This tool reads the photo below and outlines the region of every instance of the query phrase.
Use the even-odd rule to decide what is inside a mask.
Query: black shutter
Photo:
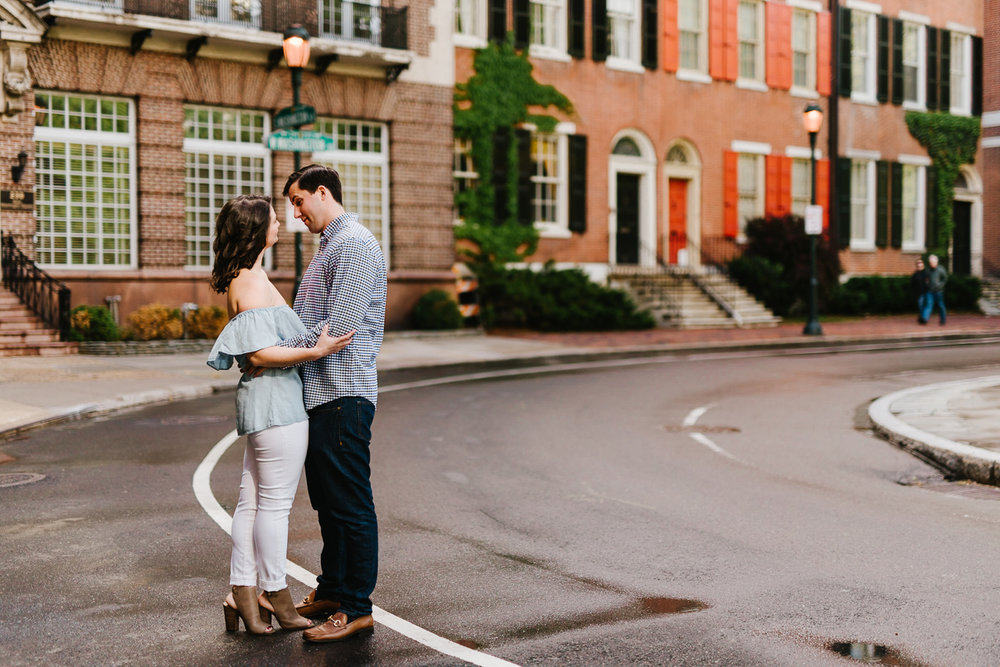
[[[492,182],[494,190],[494,223],[498,225],[506,223],[509,217],[508,204],[508,191],[509,155],[511,138],[509,128],[499,128],[493,136],[493,177]]]
[[[880,15],[877,18],[877,24],[876,95],[877,99],[881,104],[889,101],[889,84],[890,64],[889,60],[890,50],[890,37],[889,33],[890,21],[888,17]]]
[[[568,166],[569,176],[569,210],[568,227],[570,231],[583,234],[587,227],[586,210],[587,188],[587,135],[570,135],[568,148],[569,158]]]
[[[530,0],[513,0],[514,12],[515,47],[519,49],[523,49],[528,47],[530,39]]]
[[[516,210],[517,222],[522,225],[530,225],[533,221],[533,205],[534,185],[531,180],[534,170],[534,165],[532,161],[531,144],[531,131],[516,128],[515,133],[518,166],[517,183],[517,203]]]
[[[851,15],[851,10],[841,7],[839,18],[839,29],[838,50],[839,59],[837,71],[839,94],[844,97],[850,97],[852,88],[851,71],[852,32]]]
[[[897,18],[892,21],[891,78],[891,102],[896,105],[901,105],[904,98],[904,73],[903,50],[904,26],[903,22]]]
[[[951,104],[950,85],[951,80],[950,57],[951,44],[950,31],[944,30],[940,30],[939,35],[939,51],[940,55],[939,76],[939,89],[938,108],[944,112],[949,112]]]
[[[926,170],[926,210],[925,243],[926,248],[930,250],[937,249],[937,235],[938,231],[937,218],[937,169],[929,166]]]
[[[939,91],[938,62],[938,40],[939,30],[933,27],[926,27],[927,64],[926,101],[927,110],[933,111],[938,109],[939,102],[938,89]]]
[[[851,159],[842,157],[837,159],[836,180],[835,184],[837,196],[838,229],[840,245],[845,248],[850,245],[851,231],[851,208],[850,203],[851,181]]]
[[[900,248],[902,244],[902,164],[895,162],[891,164],[891,244],[893,248]]]
[[[888,240],[888,180],[889,164],[885,161],[878,161],[876,164],[876,246],[882,248],[886,247]]]
[[[592,57],[594,61],[601,62],[607,59],[609,49],[608,26],[607,5],[606,0],[593,0],[592,9]]]
[[[658,64],[658,44],[657,40],[658,30],[658,23],[657,0],[643,0],[642,29],[642,63],[645,68],[656,71]]]
[[[507,26],[507,5],[506,0],[489,0],[488,21],[488,29],[489,39],[498,42],[502,42],[506,40]]]
[[[576,58],[583,58],[585,50],[585,25],[584,21],[585,5],[585,0],[569,0],[568,5],[568,54]]]
[[[972,115],[977,116],[982,115],[983,96],[983,37],[973,36],[972,39],[972,107],[971,111]]]

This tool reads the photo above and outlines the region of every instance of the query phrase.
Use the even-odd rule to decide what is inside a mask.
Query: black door
[[[616,203],[617,215],[616,264],[638,264],[639,260],[639,188],[640,176],[636,174],[617,173],[617,198]]]
[[[955,201],[953,205],[953,217],[954,221],[952,265],[951,269],[953,273],[967,275],[971,273],[971,202]]]

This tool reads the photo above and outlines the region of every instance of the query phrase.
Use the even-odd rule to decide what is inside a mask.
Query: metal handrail
[[[2,277],[3,285],[15,293],[26,306],[52,328],[58,329],[61,341],[68,341],[70,328],[70,315],[71,291],[65,284],[53,278],[41,269],[18,248],[10,233],[0,236],[0,246],[2,246]]]

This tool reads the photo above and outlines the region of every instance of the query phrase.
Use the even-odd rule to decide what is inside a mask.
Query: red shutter
[[[791,87],[792,77],[791,48],[791,24],[792,8],[788,5],[770,2],[766,4],[766,47],[767,51],[766,64],[767,68],[766,79],[768,86],[786,90]]]
[[[739,20],[739,0],[726,0],[725,35],[725,78],[730,81],[735,81],[739,75],[739,34],[738,30]]]
[[[832,91],[831,79],[832,75],[832,21],[830,12],[821,12],[816,15],[816,30],[817,38],[816,42],[817,64],[816,80],[817,92],[823,96],[829,96]]]
[[[829,195],[830,173],[830,159],[823,159],[816,162],[816,198],[817,204],[823,207],[823,227],[824,233],[828,230],[830,218]]]
[[[678,70],[679,63],[678,8],[677,0],[664,0],[662,7],[662,19],[663,41],[662,51],[663,57],[663,67],[665,71],[674,72]]]
[[[779,184],[778,207],[779,215],[787,215],[791,213],[792,209],[792,186],[791,182],[792,174],[792,158],[784,156],[778,157],[779,169]]]
[[[714,79],[724,79],[726,74],[726,55],[725,51],[726,41],[725,19],[726,15],[726,0],[709,0],[709,75]]]
[[[771,216],[780,215],[780,205],[781,157],[776,155],[765,155],[765,216]]]
[[[739,232],[739,201],[738,178],[738,153],[730,151],[724,151],[724,209],[723,232],[726,237],[733,238],[737,237]]]

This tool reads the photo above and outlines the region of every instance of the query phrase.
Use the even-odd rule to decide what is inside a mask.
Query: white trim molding
[[[917,166],[923,166],[927,167],[932,165],[932,161],[929,157],[920,155],[900,154],[897,157],[897,161],[902,164],[905,164]]]
[[[873,160],[877,161],[882,159],[881,151],[852,148],[845,149],[845,156],[852,159],[863,160]]]
[[[768,155],[772,153],[772,146],[768,143],[737,140],[731,142],[730,150],[734,152],[741,153]]]

